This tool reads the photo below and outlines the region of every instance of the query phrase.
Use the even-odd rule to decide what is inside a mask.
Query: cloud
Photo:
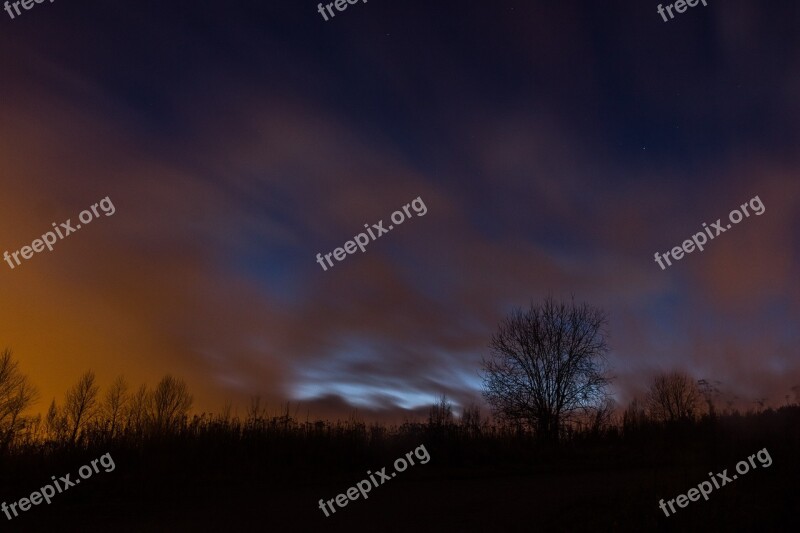
[[[0,138],[4,193],[0,198],[0,242],[13,251],[107,195],[115,202],[116,215],[98,220],[17,269],[0,271],[0,345],[11,344],[46,397],[59,396],[88,367],[108,383],[117,373],[152,384],[166,372],[187,378],[201,410],[218,409],[228,398],[243,406],[250,395],[261,394],[270,405],[299,400],[314,413],[420,414],[442,392],[462,405],[478,397],[480,361],[499,320],[511,309],[550,295],[592,303],[609,311],[612,353],[619,397],[631,397],[657,368],[685,367],[700,377],[718,377],[741,396],[776,395],[800,376],[791,357],[800,303],[795,240],[800,192],[794,180],[798,164],[786,148],[795,139],[793,91],[798,77],[772,65],[764,73],[772,83],[725,91],[741,72],[709,69],[704,56],[656,62],[674,49],[658,39],[640,49],[638,27],[597,48],[575,8],[547,7],[552,24],[526,15],[499,15],[486,23],[502,30],[496,39],[478,42],[463,32],[444,40],[427,19],[418,30],[429,38],[430,52],[402,54],[404,46],[388,39],[373,47],[356,46],[377,36],[376,29],[350,33],[329,56],[318,56],[317,42],[261,36],[254,22],[215,21],[222,45],[211,46],[201,24],[168,14],[152,23],[132,17],[161,38],[139,39],[121,53],[130,66],[122,73],[116,55],[69,40],[56,54],[21,36],[31,49],[6,60],[7,89]],[[758,193],[768,212],[746,220],[707,247],[661,272],[652,253],[669,249]],[[428,210],[324,272],[314,260],[419,196]],[[739,49],[727,22],[718,44],[723,55]],[[160,54],[172,31],[194,45]],[[242,58],[242,45],[256,51],[266,44],[287,47],[281,57],[259,51]],[[785,143],[765,148],[752,132],[762,130]],[[768,104],[764,110],[742,107],[754,93]],[[476,64],[452,62],[452,52],[464,49]],[[620,52],[616,69],[605,68],[608,50]],[[678,65],[695,75],[672,76]],[[350,67],[338,54],[360,60]],[[694,97],[672,98],[681,89]],[[738,59],[751,69],[750,56]]]

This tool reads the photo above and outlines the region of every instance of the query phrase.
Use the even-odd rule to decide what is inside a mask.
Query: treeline
[[[116,378],[108,390],[102,396],[93,371],[86,371],[73,386],[69,388],[60,404],[53,399],[45,415],[23,415],[39,398],[39,394],[26,375],[21,373],[11,351],[6,348],[0,355],[0,434],[2,438],[2,453],[6,454],[18,447],[27,447],[41,445],[52,447],[67,446],[84,448],[91,444],[99,444],[122,439],[129,439],[175,434],[186,428],[193,400],[184,381],[167,374],[152,390],[143,384],[133,392],[122,376]]]
[[[253,398],[244,417],[232,416],[228,405],[218,414],[190,414],[193,398],[183,380],[167,375],[152,388],[142,385],[133,391],[124,378],[119,376],[102,394],[93,372],[88,371],[68,390],[60,403],[52,399],[45,415],[23,415],[39,397],[37,390],[20,370],[10,351],[6,349],[0,355],[0,434],[3,456],[20,451],[98,448],[112,444],[122,448],[135,448],[145,443],[171,440],[189,442],[274,443],[308,449],[316,444],[337,442],[346,447],[387,449],[426,441],[449,448],[456,458],[464,456],[470,448],[478,458],[527,457],[530,451],[542,451],[534,429],[528,425],[486,417],[477,405],[467,405],[457,417],[450,401],[444,396],[429,409],[427,420],[393,425],[366,422],[353,415],[346,420],[329,421],[300,419],[287,403],[278,413],[268,413],[259,398]],[[723,408],[718,407],[719,390],[704,380],[697,382],[685,373],[671,372],[654,377],[644,397],[635,399],[623,411],[608,401],[603,408],[572,419],[561,427],[558,446],[562,448],[584,444],[642,442],[678,431],[697,436],[702,432],[730,430],[742,433],[768,419],[779,425],[793,425],[798,419],[800,408],[796,403],[777,411],[757,409],[742,414],[729,405]]]
[[[93,372],[86,372],[58,401],[52,400],[45,414],[25,415],[39,395],[7,350],[0,355],[0,437],[2,441],[0,491],[7,502],[21,497],[56,475],[71,472],[101,454],[111,453],[117,466],[114,475],[98,476],[53,504],[50,512],[27,513],[25,531],[51,531],[65,523],[78,524],[76,531],[153,531],[165,523],[181,523],[188,530],[246,530],[268,516],[275,529],[305,531],[320,529],[315,503],[321,496],[332,495],[424,443],[432,459],[424,468],[412,469],[367,505],[362,506],[353,520],[381,519],[400,500],[422,505],[448,494],[446,513],[437,505],[425,507],[429,521],[447,517],[445,530],[471,495],[463,486],[483,491],[487,508],[504,507],[506,513],[516,512],[506,499],[527,494],[579,494],[564,526],[560,504],[545,504],[536,512],[551,512],[541,530],[597,530],[597,523],[608,524],[608,530],[659,531],[658,499],[685,491],[712,470],[719,471],[766,447],[775,465],[724,492],[697,516],[704,530],[759,529],[753,524],[773,520],[761,530],[784,530],[769,527],[794,518],[793,489],[800,466],[800,404],[789,404],[775,410],[756,405],[745,413],[726,403],[716,389],[677,371],[654,377],[646,393],[623,409],[606,402],[598,409],[561,421],[558,440],[541,439],[535,423],[486,416],[477,405],[468,405],[458,412],[444,395],[421,420],[392,425],[364,421],[354,414],[344,420],[328,421],[303,418],[299,406],[286,404],[273,413],[254,397],[243,416],[232,415],[229,404],[216,414],[191,414],[192,398],[184,381],[167,375],[154,386],[131,387],[119,377],[106,389],[98,388]],[[343,522],[342,530],[352,531],[352,523]],[[530,514],[521,506],[526,526]],[[470,521],[482,520],[480,513],[471,515]],[[266,516],[264,508],[281,510]],[[481,524],[481,531],[494,526]]]

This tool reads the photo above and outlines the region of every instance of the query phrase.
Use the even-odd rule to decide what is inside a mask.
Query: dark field
[[[745,416],[731,415],[671,426],[610,427],[601,432],[577,434],[556,446],[539,446],[527,436],[487,426],[477,433],[456,424],[437,427],[419,424],[379,429],[351,422],[332,427],[271,420],[257,429],[237,422],[198,424],[178,435],[158,438],[119,440],[103,448],[84,450],[29,448],[5,460],[2,493],[5,502],[17,500],[44,484],[52,476],[73,472],[93,458],[109,451],[115,460],[114,472],[101,472],[54,498],[51,506],[38,505],[5,525],[7,531],[264,531],[317,531],[792,531],[796,522],[800,407],[792,406]],[[766,447],[772,459],[771,467],[758,467],[688,506],[667,519],[658,507],[658,500],[674,498],[708,478],[708,472],[734,471],[735,463]],[[414,465],[377,488],[326,518],[316,502],[330,499],[386,465],[390,473],[394,459],[424,443],[431,461]]]

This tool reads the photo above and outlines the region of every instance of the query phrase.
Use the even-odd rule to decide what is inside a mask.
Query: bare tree
[[[616,411],[617,405],[613,399],[609,397],[604,401],[602,405],[595,409],[589,422],[589,427],[591,432],[596,435],[606,430],[612,426],[614,412]]]
[[[633,431],[638,429],[645,425],[648,419],[645,409],[641,402],[638,398],[634,397],[628,405],[623,414],[623,420],[622,422],[624,431]]]
[[[148,405],[149,413],[149,419],[152,423],[154,429],[158,434],[176,430],[181,422],[187,415],[193,400],[184,381],[167,374],[158,384],[152,394]]]
[[[483,394],[496,416],[522,424],[535,430],[539,438],[550,441],[556,441],[563,424],[578,414],[586,414],[602,407],[608,395],[606,389],[611,379],[606,375],[606,317],[602,311],[586,304],[578,305],[573,301],[568,304],[555,302],[552,298],[548,298],[539,306],[532,305],[528,311],[516,310],[500,324],[498,331],[492,338],[490,356],[483,361]]]
[[[105,429],[108,433],[109,438],[113,439],[122,424],[122,418],[129,399],[127,383],[123,376],[118,376],[112,384],[105,396],[101,408]]]
[[[0,446],[2,453],[6,452],[17,434],[26,425],[26,418],[21,414],[39,398],[36,388],[29,382],[28,377],[19,371],[17,361],[13,360],[12,353],[9,349],[5,349],[0,356]]]
[[[54,398],[50,405],[45,418],[45,429],[47,437],[53,441],[58,443],[62,443],[66,441],[69,431],[66,417],[61,409],[59,409]]]
[[[719,381],[714,381],[713,383],[705,379],[701,379],[697,381],[697,386],[699,393],[706,404],[708,414],[711,418],[716,416],[716,400],[720,394],[720,389],[716,386],[722,383]]]
[[[428,420],[429,426],[436,427],[443,427],[453,425],[453,416],[452,405],[445,394],[442,394],[439,399],[438,403],[431,405],[429,409],[429,415]]]
[[[481,409],[476,403],[471,403],[464,407],[462,413],[460,421],[462,427],[466,434],[472,436],[476,436],[480,434],[483,428]]]
[[[151,396],[147,388],[143,383],[131,397],[125,410],[125,415],[126,422],[125,431],[140,435],[145,431],[149,409],[148,405]]]
[[[72,388],[67,391],[65,402],[65,412],[68,425],[70,432],[69,442],[74,445],[78,437],[88,426],[92,421],[96,415],[98,387],[95,383],[95,374],[91,371],[87,371]]]
[[[646,401],[650,415],[654,420],[669,422],[684,419],[693,419],[696,413],[701,394],[693,378],[684,372],[678,371],[659,374],[652,379]]]

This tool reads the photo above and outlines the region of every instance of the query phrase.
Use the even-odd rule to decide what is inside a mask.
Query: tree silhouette
[[[146,385],[142,384],[130,398],[126,412],[126,431],[139,435],[143,434],[146,429],[149,392]]]
[[[638,398],[634,397],[629,403],[623,414],[622,422],[623,430],[625,431],[634,432],[642,428],[648,422],[647,414],[644,407]]]
[[[617,405],[615,401],[611,398],[606,398],[603,403],[594,410],[590,421],[589,422],[589,429],[595,435],[611,426]]]
[[[481,410],[479,406],[473,402],[463,408],[460,420],[461,426],[468,435],[472,436],[476,436],[480,434],[483,428],[483,423],[481,415]]]
[[[98,387],[95,383],[95,375],[93,371],[88,371],[82,375],[77,384],[67,391],[65,405],[65,414],[70,433],[70,443],[74,445],[79,435],[92,421],[96,415]]]
[[[149,421],[151,422],[156,433],[161,434],[175,430],[180,422],[185,418],[193,402],[193,397],[189,395],[187,385],[183,380],[167,375],[160,381],[151,395],[147,403]]]
[[[53,399],[48,409],[45,419],[45,428],[47,437],[52,441],[58,443],[62,443],[66,441],[69,432],[66,418],[63,412],[63,410],[59,409],[54,399]]]
[[[720,394],[720,389],[716,386],[722,384],[719,381],[711,382],[705,379],[701,379],[697,381],[697,388],[705,403],[706,403],[708,415],[712,417],[716,416],[716,405],[715,400]]]
[[[26,420],[21,414],[37,400],[38,394],[36,388],[32,386],[27,377],[19,371],[17,361],[12,360],[12,352],[6,348],[0,355],[0,450],[4,454],[8,449],[18,432],[24,427]]]
[[[593,412],[602,406],[607,397],[606,388],[610,381],[605,373],[607,345],[605,339],[606,317],[602,311],[587,304],[577,305],[572,301],[568,304],[554,302],[553,298],[546,298],[542,305],[530,307],[527,311],[515,310],[501,322],[497,333],[492,337],[490,356],[483,361],[483,394],[496,416],[533,428],[541,440],[556,441],[563,424],[577,414]]]
[[[129,396],[127,392],[128,386],[123,376],[118,376],[112,384],[105,396],[101,408],[104,428],[107,432],[110,439],[113,439],[122,424],[122,418],[126,407],[129,400]]]
[[[453,416],[452,405],[445,394],[442,394],[439,399],[438,403],[431,405],[429,411],[428,424],[432,427],[447,427],[453,424]]]
[[[651,417],[657,421],[670,422],[683,419],[693,419],[701,397],[701,393],[693,378],[683,371],[671,371],[673,372],[659,374],[652,379],[646,400]]]

